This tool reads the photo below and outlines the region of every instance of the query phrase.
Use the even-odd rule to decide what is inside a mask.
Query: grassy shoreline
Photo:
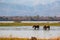
[[[40,25],[41,26],[47,25],[54,26],[60,26],[60,23],[0,23],[0,26],[32,26],[36,24]]]

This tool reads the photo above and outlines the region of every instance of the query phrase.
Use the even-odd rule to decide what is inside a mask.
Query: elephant
[[[39,30],[39,25],[33,25],[34,30]]]
[[[44,25],[43,29],[46,30],[50,30],[50,26],[48,25]]]

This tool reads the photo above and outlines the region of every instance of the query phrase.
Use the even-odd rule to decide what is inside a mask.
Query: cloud
[[[28,5],[34,6],[39,4],[43,4],[43,5],[54,2],[57,0],[0,0],[0,2],[10,3],[15,4],[22,4],[27,5],[30,6]]]
[[[46,16],[56,16],[54,15],[59,16],[60,16],[60,1],[58,0],[7,0],[9,1],[5,0],[0,0],[0,15],[3,15],[8,16],[6,15],[10,16],[14,16],[19,15],[17,16],[26,15],[33,15],[31,16],[35,15]]]

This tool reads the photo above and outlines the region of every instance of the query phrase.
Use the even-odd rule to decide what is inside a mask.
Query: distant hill
[[[13,16],[11,17],[7,16],[3,16],[1,17],[0,15],[0,21],[60,21],[60,17],[55,17],[57,16],[51,17],[47,17],[36,15],[38,16]]]

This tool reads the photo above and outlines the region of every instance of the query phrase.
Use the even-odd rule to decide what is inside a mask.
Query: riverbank
[[[47,25],[54,26],[60,26],[60,23],[20,23],[14,22],[16,23],[0,23],[0,26],[32,26],[36,24],[40,25],[41,26]]]

